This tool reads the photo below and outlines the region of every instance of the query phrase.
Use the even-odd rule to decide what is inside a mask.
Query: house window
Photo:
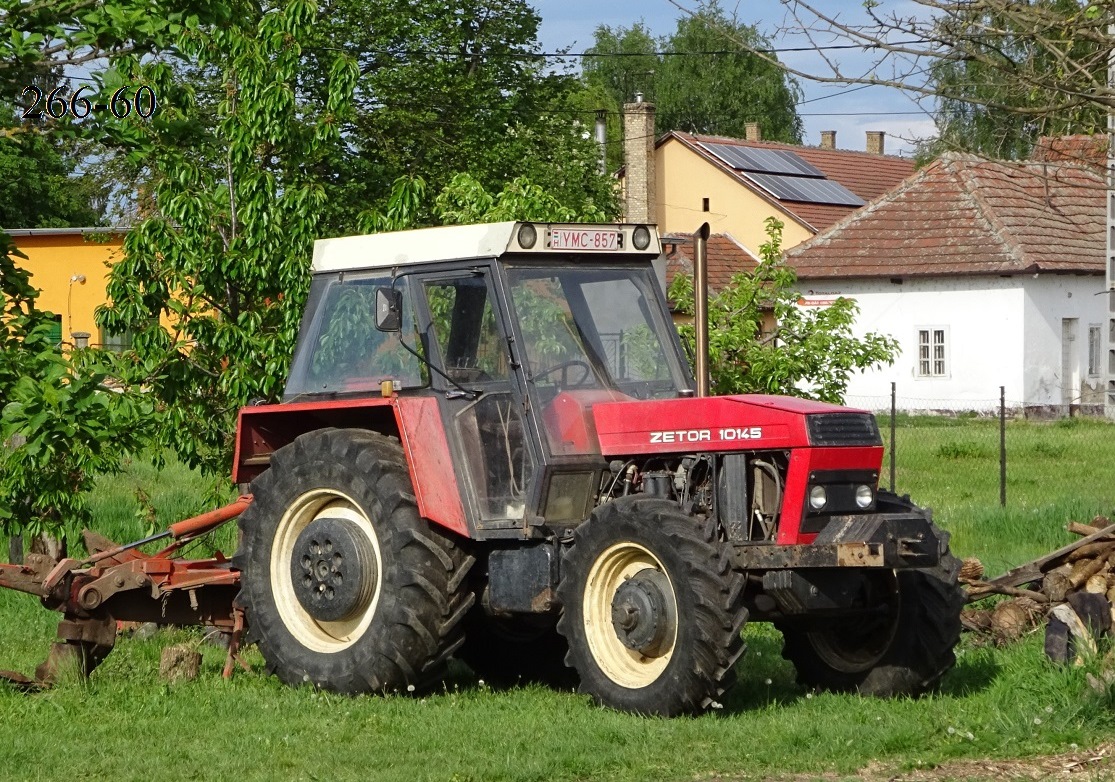
[[[112,332],[102,328],[100,330],[100,344],[102,349],[111,351],[116,353],[120,353],[131,348],[133,341],[133,334],[129,329],[122,332]]]
[[[62,343],[62,315],[51,315],[51,319],[49,337],[51,344],[57,347]]]
[[[922,377],[943,377],[948,375],[947,344],[947,327],[926,327],[918,329],[918,363],[917,376]]]
[[[1101,324],[1090,324],[1088,332],[1088,376],[1098,376],[1100,373],[1101,357]]]

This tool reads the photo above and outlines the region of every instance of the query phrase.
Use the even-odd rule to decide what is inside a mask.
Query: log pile
[[[1009,597],[989,609],[969,607],[961,614],[965,629],[989,636],[998,644],[1013,642],[1045,620],[1045,653],[1055,662],[1079,660],[1082,654],[1096,652],[1096,639],[1112,633],[1115,598],[1115,527],[1107,517],[1097,516],[1091,524],[1069,523],[1067,530],[1082,537],[1071,544],[990,580],[984,580],[982,563],[975,559],[964,560],[959,578],[968,591],[968,603],[977,603],[991,596],[1002,595]]]

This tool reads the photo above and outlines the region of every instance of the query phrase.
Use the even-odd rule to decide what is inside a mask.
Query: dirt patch
[[[1076,782],[1115,780],[1115,742],[1108,742],[1087,750],[1076,750],[1055,755],[1011,760],[987,759],[948,761],[931,768],[903,770],[896,764],[872,763],[859,771],[851,774],[824,773],[763,777],[774,782],[840,782],[844,780],[863,780],[867,782],[977,782],[1007,780],[1041,780],[1070,779]],[[719,776],[710,782],[733,782],[757,778],[751,775]]]
[[[860,776],[865,779],[910,782],[944,782],[954,780],[1036,780],[1068,778],[1082,782],[1086,780],[1115,780],[1115,743],[1109,742],[1088,750],[1078,750],[1050,756],[1011,760],[966,760],[948,761],[934,768],[899,772],[882,768],[866,768]]]

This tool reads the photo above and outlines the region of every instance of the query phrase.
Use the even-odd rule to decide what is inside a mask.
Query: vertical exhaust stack
[[[694,310],[696,378],[696,397],[705,397],[709,395],[709,343],[708,320],[708,278],[707,243],[710,233],[710,226],[706,221],[694,235],[694,289],[695,303]]]

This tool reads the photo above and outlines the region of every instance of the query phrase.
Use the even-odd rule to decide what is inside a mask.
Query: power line
[[[461,51],[438,49],[364,49],[361,53],[385,54],[404,57],[425,56],[447,58],[468,58],[553,59],[660,57],[715,56],[737,56],[751,53],[772,54],[861,49],[866,50],[882,48],[880,44],[836,44],[821,46],[775,47],[755,47],[718,50],[690,51],[659,50],[647,52],[569,52]],[[924,43],[921,38],[905,41],[888,42],[886,46],[895,46]]]

